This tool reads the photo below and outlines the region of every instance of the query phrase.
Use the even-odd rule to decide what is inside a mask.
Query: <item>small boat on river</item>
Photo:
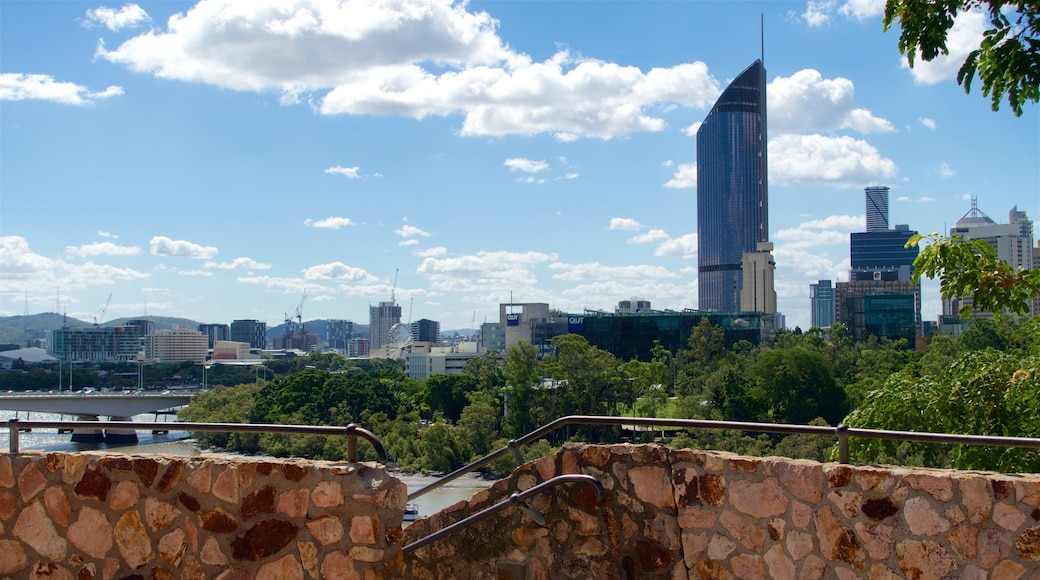
[[[417,503],[407,503],[404,512],[403,521],[409,522],[417,520],[419,516],[418,507]]]

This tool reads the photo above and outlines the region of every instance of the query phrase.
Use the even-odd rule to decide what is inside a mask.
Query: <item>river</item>
[[[72,443],[70,434],[59,434],[56,429],[39,429],[19,434],[19,449],[70,452],[94,450],[104,450],[116,453],[150,453],[177,456],[197,456],[203,453],[187,431],[172,430],[165,434],[154,435],[147,431],[138,431],[139,442],[135,444],[85,443]],[[490,486],[494,482],[480,478],[477,474],[469,474],[453,481],[416,499],[420,517],[426,516],[458,502],[466,500],[479,491]],[[62,416],[56,414],[35,412],[0,411],[0,453],[9,450],[9,431],[6,426],[8,420],[16,417],[22,420],[62,420]],[[405,483],[410,493],[436,482],[440,478],[417,475],[393,474]],[[164,415],[156,416],[150,413],[135,416],[134,421],[153,422],[169,421],[173,425],[175,417]],[[207,450],[206,454],[221,455]]]

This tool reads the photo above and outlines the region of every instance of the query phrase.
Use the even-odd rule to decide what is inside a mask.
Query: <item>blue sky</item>
[[[724,86],[760,55],[760,17],[764,24],[769,91],[770,217],[779,305],[790,327],[809,325],[808,285],[819,279],[848,280],[848,233],[865,229],[863,187],[891,186],[891,221],[924,232],[947,231],[977,196],[979,208],[1001,224],[1013,206],[1040,218],[1040,126],[1035,104],[1018,119],[1005,107],[994,113],[978,91],[966,96],[954,79],[963,56],[980,37],[985,21],[976,13],[960,18],[950,44],[952,56],[909,69],[896,48],[898,31],[882,32],[882,2],[867,0],[795,2],[647,1],[496,2],[275,0],[123,3],[2,1],[0,5],[0,315],[62,311],[89,322],[112,297],[104,319],[144,315],[181,316],[208,323],[255,317],[276,326],[305,299],[303,319],[342,318],[368,323],[368,306],[396,295],[407,319],[435,318],[448,330],[496,320],[500,302],[547,302],[562,310],[613,309],[619,300],[641,297],[658,309],[696,308],[696,128]],[[923,317],[933,321],[941,309],[936,284],[925,283]]]

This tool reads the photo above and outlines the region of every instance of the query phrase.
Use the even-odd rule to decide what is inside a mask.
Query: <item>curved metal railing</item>
[[[683,419],[572,415],[559,418],[517,439],[509,441],[506,446],[494,451],[475,461],[439,478],[436,482],[410,493],[408,499],[413,500],[466,474],[480,469],[508,453],[512,453],[518,465],[525,462],[519,448],[567,425],[618,425],[660,428],[705,429],[714,429],[791,434],[806,434],[835,437],[838,441],[839,463],[849,463],[848,441],[850,437],[947,444],[986,445],[1040,449],[1040,438],[1029,438],[879,430],[852,428],[842,424],[836,427],[767,423]]]
[[[369,441],[374,448],[379,462],[384,464],[388,463],[388,456],[382,442],[374,433],[355,424],[349,424],[343,427],[269,424],[165,422],[114,421],[46,420],[21,420],[14,418],[7,421],[10,434],[10,453],[19,452],[19,431],[23,429],[42,428],[55,428],[69,430],[122,430],[126,431],[145,430],[174,430],[183,431],[266,434],[271,433],[333,435],[346,436],[348,440],[347,447],[347,461],[352,463],[357,462],[357,440],[359,436]]]
[[[570,474],[557,476],[521,492],[515,492],[507,499],[445,527],[408,545],[402,547],[402,553],[410,552],[505,509],[516,506],[527,508],[521,502],[530,497],[557,485],[568,483],[585,483],[593,486],[597,492],[597,503],[603,504],[605,496],[604,488],[601,482],[591,475],[579,474]],[[536,512],[532,512],[535,516],[542,517]]]

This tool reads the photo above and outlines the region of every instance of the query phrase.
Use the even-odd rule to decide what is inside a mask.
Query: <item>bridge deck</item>
[[[0,410],[40,412],[46,412],[60,414],[117,417],[126,417],[184,406],[190,401],[191,393],[143,393],[137,394],[115,393],[9,393],[0,395]]]

